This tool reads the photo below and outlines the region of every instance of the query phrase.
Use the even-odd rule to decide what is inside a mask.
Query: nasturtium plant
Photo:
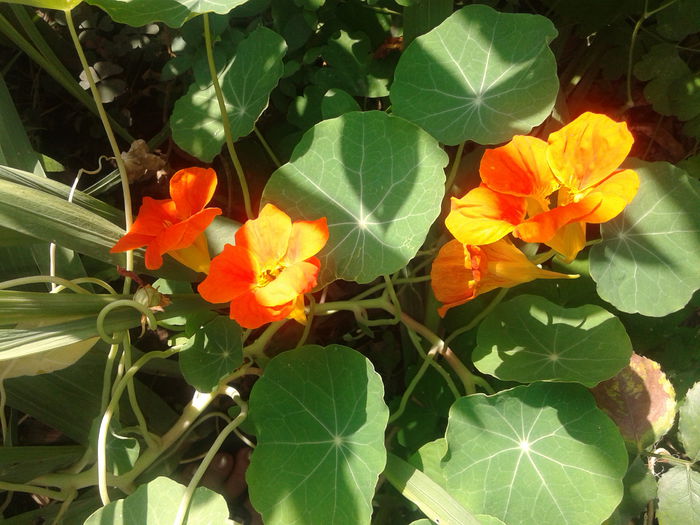
[[[700,90],[696,0],[638,1],[277,0],[18,0],[0,8],[0,495],[0,522],[103,525],[168,524],[477,525],[694,523],[698,516],[699,423],[700,191]],[[120,86],[119,96],[104,98],[105,77]]]

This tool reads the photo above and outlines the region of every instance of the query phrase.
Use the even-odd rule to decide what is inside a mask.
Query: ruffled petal
[[[313,221],[295,221],[292,226],[292,229],[286,254],[284,258],[284,263],[291,264],[305,260],[315,255],[324,247],[328,240],[329,234],[326,217]]]
[[[213,196],[217,185],[217,177],[215,171],[210,168],[204,168],[194,167],[178,171],[170,180],[170,194],[172,199],[176,205],[178,215],[180,219],[185,219],[202,210],[209,202]]]
[[[147,245],[154,239],[154,235],[149,235],[133,233],[127,233],[110,249],[110,253],[118,253],[136,249]]]
[[[256,289],[254,292],[256,298],[261,305],[270,307],[277,306],[296,300],[297,296],[305,293],[311,290],[316,284],[320,266],[320,262],[314,257],[306,261],[302,261],[283,269],[279,275],[271,282],[265,286]]]
[[[192,244],[198,236],[202,234],[213,220],[217,216],[221,214],[221,210],[217,208],[206,208],[185,220],[172,225],[166,228],[159,236],[159,243],[161,247],[161,253],[185,248]]]
[[[205,300],[215,304],[228,302],[241,295],[247,293],[257,285],[259,269],[255,255],[243,247],[227,244],[221,253],[212,259],[208,276],[198,285],[198,291]]]
[[[546,197],[559,188],[559,183],[554,176],[548,164],[546,154],[548,146],[546,142],[537,138],[529,136],[516,136],[507,144],[498,148],[486,150],[481,160],[480,169],[481,180],[491,189],[500,193],[519,196],[535,196],[541,199]]]
[[[254,329],[268,323],[285,319],[291,313],[296,303],[292,302],[278,307],[265,307],[258,302],[254,294],[251,292],[242,295],[231,301],[230,310],[230,318],[234,320],[241,326],[245,328]]]
[[[157,200],[145,196],[137,217],[129,231],[130,233],[134,233],[155,236],[160,234],[168,225],[179,221],[176,212],[175,203],[170,199],[163,199]]]
[[[286,254],[292,229],[292,222],[289,216],[271,204],[266,204],[256,219],[246,221],[237,231],[235,235],[236,245],[244,247],[254,253],[262,269],[272,269],[277,267]]]
[[[618,215],[634,198],[639,188],[639,179],[637,173],[632,170],[623,170],[613,174],[595,187],[591,191],[585,198],[594,197],[600,197],[600,205],[596,207],[593,211],[581,218],[582,221],[590,223],[601,223],[609,221]]]
[[[567,263],[573,261],[581,250],[585,247],[586,241],[586,237],[585,233],[586,227],[584,222],[573,222],[559,229],[555,235],[545,244],[561,254]]]
[[[162,254],[166,252],[161,250],[158,240],[158,238],[154,238],[148,245],[146,249],[145,258],[145,262],[146,268],[150,270],[154,270],[158,269],[162,266],[163,262]]]
[[[599,194],[587,196],[579,202],[572,202],[537,215],[523,222],[516,227],[513,235],[527,242],[535,242],[546,243],[552,239],[559,229],[571,223],[580,221],[600,206],[601,198]]]
[[[452,198],[452,210],[445,221],[447,228],[460,243],[478,245],[492,243],[510,233],[523,218],[526,210],[526,198],[498,193],[484,186],[480,186],[470,191],[460,199]]]
[[[433,263],[431,271],[431,283],[435,297],[439,302],[444,303],[438,310],[439,315],[443,318],[448,309],[465,303],[475,297],[475,283],[472,272],[465,264],[465,246],[456,240],[451,240],[442,247]]]
[[[550,135],[548,140],[547,159],[556,178],[564,185],[576,191],[582,191],[600,183],[619,167],[628,154],[634,141],[633,137],[624,122],[617,123],[605,115],[586,112],[558,131]]]
[[[194,241],[193,243],[186,247],[181,249],[168,251],[169,255],[182,264],[192,269],[197,272],[205,273],[209,273],[210,263],[210,257],[207,239],[202,232]]]

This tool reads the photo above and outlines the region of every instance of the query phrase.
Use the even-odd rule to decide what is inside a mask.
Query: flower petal
[[[112,253],[117,253],[137,248],[148,244],[165,230],[168,224],[177,221],[175,213],[175,206],[172,200],[168,199],[155,200],[149,197],[144,197],[143,202],[136,219],[129,230],[115,245],[110,251]]]
[[[166,252],[172,257],[179,262],[197,272],[205,273],[209,274],[210,262],[210,257],[207,239],[203,232],[193,241],[193,243],[186,247],[181,249],[173,250]]]
[[[619,167],[628,154],[634,141],[633,137],[624,122],[616,122],[604,115],[586,112],[569,124],[549,136],[548,143],[547,158],[556,178],[564,185],[576,191],[582,191],[600,183]]]
[[[554,236],[550,240],[546,242],[546,245],[553,249],[563,256],[567,263],[573,261],[581,250],[585,247],[586,241],[586,237],[585,232],[586,228],[584,222],[575,222],[566,225],[558,230]]]
[[[155,236],[128,232],[110,249],[110,253],[118,253],[142,247],[147,245],[153,240]]]
[[[452,210],[445,221],[447,228],[461,243],[477,245],[492,243],[510,233],[523,218],[526,210],[526,202],[525,198],[498,193],[484,186],[480,186],[470,191],[460,199],[452,198]]]
[[[592,213],[601,203],[601,194],[592,194],[587,196],[578,202],[572,202],[539,214],[517,225],[514,231],[514,236],[522,239],[527,242],[536,242],[547,243],[554,237],[559,229],[571,223],[582,221],[584,217]]]
[[[442,318],[448,309],[465,303],[475,297],[475,283],[472,272],[465,264],[465,246],[456,240],[451,240],[442,247],[433,263],[431,271],[431,283],[436,299],[444,304],[437,311]]]
[[[294,308],[295,303],[291,302],[279,307],[266,307],[260,304],[253,293],[249,291],[231,301],[230,310],[230,318],[235,320],[240,326],[250,329],[255,329],[267,323],[285,319]]]
[[[519,196],[535,196],[541,198],[547,197],[559,187],[559,183],[555,178],[548,164],[546,154],[548,146],[546,142],[537,138],[529,136],[516,136],[507,144],[498,148],[486,150],[481,160],[480,169],[481,178],[485,185],[496,192]]]
[[[222,252],[212,259],[208,276],[198,285],[198,291],[205,300],[212,303],[223,303],[228,302],[252,290],[257,284],[259,269],[255,255],[243,247],[226,244]]]
[[[264,306],[271,307],[282,305],[292,301],[296,300],[297,296],[308,292],[316,285],[320,264],[317,258],[313,257],[306,261],[299,262],[286,268],[271,282],[265,286],[255,289],[254,294],[259,303]]]
[[[179,219],[185,219],[200,211],[206,206],[213,196],[217,185],[217,177],[215,171],[210,168],[205,168],[193,167],[178,171],[170,180],[170,195],[176,206]]]
[[[221,214],[220,208],[206,208],[185,220],[172,225],[166,228],[159,236],[159,243],[161,247],[161,253],[185,248],[191,245],[199,235],[203,233],[216,216]]]
[[[289,216],[271,204],[266,204],[256,219],[248,220],[237,231],[235,235],[236,245],[246,248],[255,254],[262,269],[275,269],[286,254],[292,229],[292,222]]]
[[[327,225],[327,219],[324,217],[315,221],[295,221],[292,225],[292,229],[286,254],[284,259],[286,263],[291,264],[305,260],[317,254],[325,245],[329,237],[329,233]]]
[[[639,185],[639,179],[637,173],[632,170],[623,170],[613,174],[595,187],[591,191],[585,198],[600,195],[600,204],[590,213],[581,218],[582,221],[590,223],[601,223],[606,222],[617,216],[632,200],[638,191]]]

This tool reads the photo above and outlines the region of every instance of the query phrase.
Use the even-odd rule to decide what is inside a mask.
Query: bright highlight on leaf
[[[206,273],[209,268],[209,253],[206,238],[203,233],[216,216],[222,214],[219,208],[204,208],[213,196],[217,183],[216,174],[213,169],[197,168],[188,168],[177,172],[170,181],[170,199],[158,200],[145,196],[138,216],[128,233],[114,245],[109,253],[118,253],[146,246],[146,267],[151,270],[160,268],[163,263],[162,255],[167,253],[183,264],[197,271]]]
[[[634,197],[639,185],[637,174],[631,170],[618,170],[619,166],[628,154],[633,142],[632,136],[624,123],[616,123],[606,116],[592,113],[585,113],[550,136],[548,142],[532,137],[516,137],[504,146],[486,151],[480,165],[481,185],[459,199],[452,198],[452,210],[446,220],[446,225],[453,235],[463,244],[487,244],[497,241],[509,233],[528,242],[544,243],[563,255],[566,260],[572,261],[585,245],[585,223],[604,223],[617,216]]]
[[[204,299],[213,303],[230,303],[230,317],[246,328],[256,328],[264,324],[290,317],[300,322],[305,322],[304,303],[303,295],[312,290],[316,283],[321,263],[315,255],[322,249],[328,239],[328,228],[325,218],[309,221],[292,222],[289,216],[271,204],[266,204],[257,219],[247,221],[235,234],[236,245],[227,244],[222,252],[212,260],[209,276],[199,285],[198,291]]]

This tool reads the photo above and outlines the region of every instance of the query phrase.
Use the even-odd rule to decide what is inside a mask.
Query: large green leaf
[[[0,223],[18,232],[47,241],[106,262],[124,265],[124,254],[110,254],[109,250],[125,232],[119,227],[102,217],[85,209],[78,205],[42,191],[0,179]],[[159,275],[182,280],[193,280],[197,277],[194,272],[178,264],[173,260],[166,260],[158,271]],[[137,271],[146,271],[143,259],[143,251],[139,250],[134,253],[135,264]]]
[[[506,380],[523,382],[542,381],[554,381],[577,382],[589,387],[611,377],[628,364],[632,351],[632,345],[623,325],[616,317],[598,306],[590,305],[567,309],[538,296],[522,295],[498,306],[480,325],[473,357],[474,364],[482,372]]]
[[[98,6],[107,12],[113,20],[136,27],[142,26],[154,22],[163,22],[171,27],[180,27],[190,18],[200,14],[211,12],[221,14],[225,14],[236,7],[244,4],[251,0],[85,0],[90,4]]]
[[[658,488],[658,507],[657,516],[659,525],[700,525],[700,474],[689,467],[679,466],[674,466],[659,479]]]
[[[2,75],[0,75],[0,113],[2,117],[0,121],[0,164],[9,165],[31,171],[38,174],[44,175],[43,169],[39,161],[39,157],[33,149],[24,128],[21,120]]]
[[[258,441],[247,474],[251,500],[268,525],[282,524],[286,525],[315,523],[327,525],[369,524],[372,511],[371,502],[378,477],[385,465],[384,431],[388,420],[388,409],[384,403],[382,381],[368,360],[350,348],[338,345],[325,346],[307,346],[280,354],[271,361],[252,390],[249,403],[250,411],[257,429]]]
[[[687,456],[695,461],[700,460],[700,382],[697,382],[686,394],[685,400],[679,410],[679,437],[682,442]]]
[[[259,27],[238,45],[234,54],[218,75],[226,106],[234,141],[250,133],[253,129],[256,121],[267,106],[270,93],[277,84],[283,73],[284,67],[282,60],[286,51],[286,44],[280,35],[264,27]],[[213,84],[203,89],[195,82],[190,87],[187,93],[176,102],[170,120],[173,138],[180,147],[201,160],[209,162],[220,152],[225,140],[221,114]]]
[[[25,483],[40,475],[59,469],[68,467],[79,459],[84,454],[85,450],[82,446],[71,445],[69,446],[6,446],[0,447],[0,479],[5,482]]]
[[[185,494],[186,487],[166,477],[161,476],[148,483],[140,485],[134,492],[125,498],[112,502],[96,511],[85,521],[85,525],[134,525],[138,524],[159,525],[170,525],[174,522],[181,500]],[[226,501],[220,494],[204,487],[198,487],[193,494],[187,517],[183,524],[196,525],[221,525],[227,522],[229,513]]]
[[[492,515],[511,525],[559,525],[566,523],[581,525],[598,525],[611,514],[622,497],[623,490],[622,479],[627,469],[627,454],[618,430],[605,414],[598,410],[591,395],[581,385],[545,383],[536,383],[501,392],[493,396],[475,395],[459,399],[452,407],[446,434],[448,452],[443,464],[447,490],[472,512]]]
[[[322,262],[321,282],[327,282],[339,278],[365,283],[382,274],[392,273],[404,267],[424,241],[430,226],[438,215],[444,191],[444,172],[447,156],[427,133],[407,121],[375,111],[349,113],[335,119],[320,122],[305,134],[293,152],[290,162],[274,172],[264,191],[263,200],[274,204],[297,219],[327,218],[330,235],[328,243],[319,255]]]
[[[556,62],[548,44],[558,33],[549,19],[536,15],[499,13],[484,5],[469,5],[454,13],[432,31],[415,39],[403,53],[397,66],[391,90],[392,108],[395,114],[410,120],[424,128],[441,142],[452,145],[471,140],[484,144],[495,144],[509,139],[515,134],[528,132],[550,114],[557,95],[559,83],[556,72]]]
[[[700,288],[700,267],[697,263],[697,255],[700,251],[700,182],[687,176],[685,172],[665,162],[649,163],[637,160],[629,166],[638,172],[640,180],[640,188],[635,198],[618,217],[601,226],[602,242],[591,249],[590,272],[597,285],[598,295],[621,311],[659,317],[680,309],[687,304],[694,292]]]
[[[179,364],[184,377],[187,382],[201,392],[210,392],[218,386],[220,380],[229,375],[242,364],[242,335],[240,326],[227,317],[219,316],[198,329],[186,347],[179,353]]]

